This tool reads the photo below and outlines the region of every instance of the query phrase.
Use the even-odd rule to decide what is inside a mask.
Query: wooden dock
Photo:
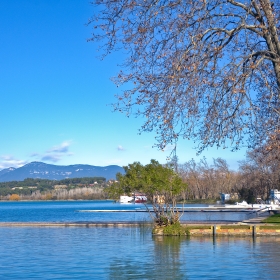
[[[0,222],[0,227],[116,227],[135,226],[152,225],[152,222],[135,222],[131,221],[127,222],[128,221],[108,222],[90,222],[92,221],[84,222],[78,222],[72,221],[74,222]]]
[[[258,208],[247,207],[249,208],[239,207],[241,208],[233,207],[218,207],[214,206],[216,207],[194,207],[190,208],[190,207],[183,208],[179,208],[175,211],[181,212],[179,213],[199,212],[248,212],[253,213],[251,212],[269,211],[273,211],[265,208],[260,209]],[[148,210],[144,208],[142,209],[105,209],[85,210],[76,210],[77,212],[102,213],[108,213],[113,212],[111,213],[118,212],[126,213],[133,212],[154,212],[154,210],[149,208],[149,210]]]

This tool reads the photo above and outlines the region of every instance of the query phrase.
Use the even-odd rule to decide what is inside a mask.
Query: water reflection
[[[258,237],[254,239],[250,237],[243,238],[241,237],[225,237],[207,238],[203,237],[199,238],[191,238],[191,239],[187,246],[188,249],[180,249],[186,252],[192,252],[191,255],[185,255],[187,261],[186,265],[189,271],[188,276],[192,279],[279,279],[279,275],[280,269],[278,265],[274,265],[280,260],[280,242],[279,238],[269,237]]]
[[[180,254],[181,242],[185,242],[187,238],[171,237],[165,237],[157,236],[152,238],[152,243],[146,248],[145,253],[139,259],[137,255],[141,255],[141,249],[137,243],[133,249],[139,250],[133,253],[133,258],[129,255],[116,256],[111,262],[108,271],[109,279],[161,279],[172,280],[177,279],[179,280],[184,279],[188,279],[186,276],[186,271],[181,270],[184,264]],[[147,233],[144,228],[139,232],[139,236],[144,237],[143,233]]]
[[[181,252],[181,246],[182,242],[186,242],[188,239],[188,237],[179,237],[173,236],[175,237],[161,236],[153,236],[154,244],[154,252],[155,264],[161,272],[160,276],[162,280],[163,279],[186,279],[186,271],[183,271],[184,263],[183,259],[180,254]]]
[[[280,269],[278,265],[280,258],[280,238],[268,237],[248,237],[244,238],[240,237],[200,237],[198,238],[155,236],[151,238],[152,243],[149,247],[145,257],[138,262],[130,258],[115,258],[110,265],[110,279],[125,279],[124,275],[130,279],[232,279],[279,279]],[[134,255],[137,260],[137,252]]]

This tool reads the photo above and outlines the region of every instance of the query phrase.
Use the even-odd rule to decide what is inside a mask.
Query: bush
[[[230,200],[226,201],[226,204],[234,205],[236,202],[240,202],[238,200],[234,199],[228,199]]]
[[[185,236],[190,234],[188,228],[182,225],[178,222],[171,224],[164,227],[163,228],[163,235],[176,236]]]
[[[12,194],[9,199],[9,200],[14,201],[19,201],[20,200],[20,196],[17,194]]]

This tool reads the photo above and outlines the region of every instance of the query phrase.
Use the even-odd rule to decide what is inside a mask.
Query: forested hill
[[[88,165],[79,164],[66,166],[61,166],[48,164],[41,162],[32,162],[30,163],[18,168],[10,168],[4,169],[0,171],[0,182],[21,181],[27,178],[36,178],[52,180],[60,180],[68,178],[96,177],[103,177],[107,179],[105,180],[116,179],[117,172],[124,173],[123,167],[115,165],[106,166],[104,167]]]
[[[53,200],[84,199],[88,200],[97,199],[103,199],[107,198],[104,189],[112,184],[113,181],[108,181],[103,177],[84,177],[80,178],[71,178],[60,180],[37,179],[31,178],[26,179],[22,181],[18,181],[0,182],[0,200],[10,200],[14,201],[19,200]]]

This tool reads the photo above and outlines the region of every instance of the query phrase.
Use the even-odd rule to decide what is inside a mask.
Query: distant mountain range
[[[12,167],[4,169],[0,171],[0,182],[17,181],[21,181],[27,178],[36,178],[54,180],[60,180],[68,178],[93,177],[105,177],[107,180],[112,179],[116,179],[116,175],[118,172],[123,174],[125,170],[121,167],[116,165],[112,165],[104,167],[88,165],[79,164],[66,166],[61,166],[48,164],[41,162],[32,162],[30,163],[18,168],[14,168]]]

